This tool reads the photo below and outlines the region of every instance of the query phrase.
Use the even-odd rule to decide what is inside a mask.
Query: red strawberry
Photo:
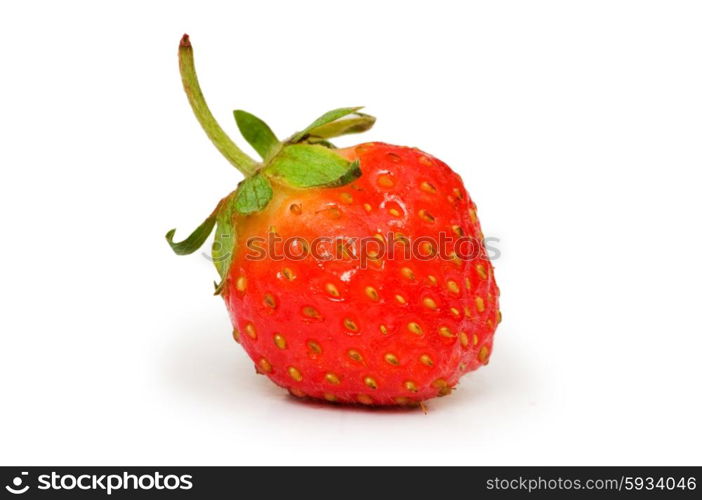
[[[210,217],[184,242],[172,243],[173,230],[166,236],[177,254],[190,253],[200,246],[217,224],[213,255],[222,280],[216,291],[224,297],[232,319],[235,339],[242,344],[261,372],[295,395],[341,402],[377,405],[416,404],[425,399],[449,394],[462,375],[488,362],[492,349],[493,335],[500,318],[497,289],[491,264],[482,247],[482,235],[474,206],[458,175],[441,161],[417,149],[373,142],[346,149],[335,149],[326,139],[370,128],[375,120],[351,107],[330,112],[282,143],[260,119],[239,110],[234,114],[242,133],[264,160],[259,165],[242,153],[215,123],[200,92],[192,63],[192,50],[186,34],[181,42],[180,57],[184,86],[197,117],[218,149],[247,176],[237,190],[222,200]]]

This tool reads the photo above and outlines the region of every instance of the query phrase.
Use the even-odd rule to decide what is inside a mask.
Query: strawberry
[[[415,405],[426,399],[449,394],[463,374],[488,363],[500,314],[492,266],[484,250],[476,208],[459,177],[444,162],[415,148],[371,142],[337,150],[328,139],[369,129],[376,120],[354,108],[342,108],[326,113],[302,131],[281,142],[263,121],[243,110],[234,113],[240,131],[262,158],[259,164],[242,152],[221,129],[208,110],[197,81],[188,35],[181,40],[179,58],[184,87],[197,118],[215,145],[246,177],[235,190],[220,201],[210,217],[187,239],[176,244],[173,229],[166,238],[177,254],[188,254],[200,247],[216,225],[212,254],[221,279],[214,292],[223,296],[234,327],[234,339],[241,344],[254,362],[257,371],[297,396],[336,402],[372,405]]]

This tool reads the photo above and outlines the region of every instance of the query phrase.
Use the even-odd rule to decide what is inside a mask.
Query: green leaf
[[[238,188],[234,197],[234,209],[240,213],[245,215],[262,210],[268,203],[272,196],[272,188],[270,183],[267,178],[260,174],[257,174],[246,179],[240,183]]]
[[[303,143],[308,144],[314,144],[321,145],[328,148],[329,149],[337,149],[337,148],[334,144],[327,140],[325,139],[311,136],[306,138],[303,142]]]
[[[352,113],[354,113],[363,108],[361,107],[349,107],[347,108],[340,108],[327,112],[318,118],[302,131],[295,134],[290,140],[290,142],[297,142],[302,139],[307,135],[309,135],[310,131],[314,129],[332,122]]]
[[[212,258],[221,279],[215,290],[215,295],[220,294],[223,290],[236,247],[236,228],[234,218],[235,212],[246,215],[262,210],[268,203],[272,196],[272,188],[269,180],[259,173],[241,182],[236,191],[225,200],[217,215],[217,227],[212,247]]]
[[[243,110],[235,110],[234,115],[237,125],[242,135],[246,140],[264,160],[273,154],[279,145],[279,141],[268,125],[256,116]]]
[[[216,220],[217,208],[213,213],[184,240],[180,242],[174,242],[173,239],[176,229],[171,229],[166,235],[166,240],[177,255],[187,255],[193,253],[202,246],[210,234],[215,224]]]
[[[320,138],[327,139],[336,137],[347,134],[360,133],[369,130],[374,124],[376,120],[374,116],[360,113],[356,113],[311,129],[307,135],[313,138]]]
[[[334,187],[346,184],[361,176],[361,171],[358,162],[350,162],[331,150],[321,145],[299,144],[292,144],[284,147],[271,161],[264,171],[268,175],[295,187],[315,187],[319,186]]]
[[[215,296],[221,293],[225,284],[231,262],[233,258],[236,245],[236,232],[233,218],[234,212],[234,201],[235,195],[229,195],[217,216],[217,226],[211,252],[213,262],[220,276],[220,282],[215,289]]]

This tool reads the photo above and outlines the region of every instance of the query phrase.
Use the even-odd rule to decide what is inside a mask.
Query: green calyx
[[[263,211],[272,198],[278,185],[301,189],[309,189],[342,186],[361,176],[360,163],[349,161],[334,152],[334,145],[328,140],[339,136],[366,131],[373,126],[376,118],[359,112],[360,107],[339,108],[323,114],[304,129],[281,141],[264,121],[252,114],[242,110],[234,110],[234,119],[241,134],[262,159],[257,162],[240,149],[216,121],[203,96],[195,69],[192,45],[187,34],[181,38],[178,55],[182,84],[193,112],[210,140],[230,163],[246,177],[234,191],[220,201],[210,216],[185,240],[174,243],[175,228],[167,232],[166,240],[177,255],[191,254],[202,246],[216,226],[212,254],[213,260],[222,280],[216,287],[216,294],[222,291],[236,244],[236,219]]]

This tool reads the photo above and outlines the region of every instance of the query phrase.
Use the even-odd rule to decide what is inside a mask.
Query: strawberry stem
[[[247,177],[253,175],[257,169],[257,163],[240,149],[236,145],[216,121],[209,108],[202,93],[195,70],[193,51],[188,35],[184,34],[180,42],[179,51],[179,65],[183,86],[193,112],[207,135],[223,156],[238,170]]]

